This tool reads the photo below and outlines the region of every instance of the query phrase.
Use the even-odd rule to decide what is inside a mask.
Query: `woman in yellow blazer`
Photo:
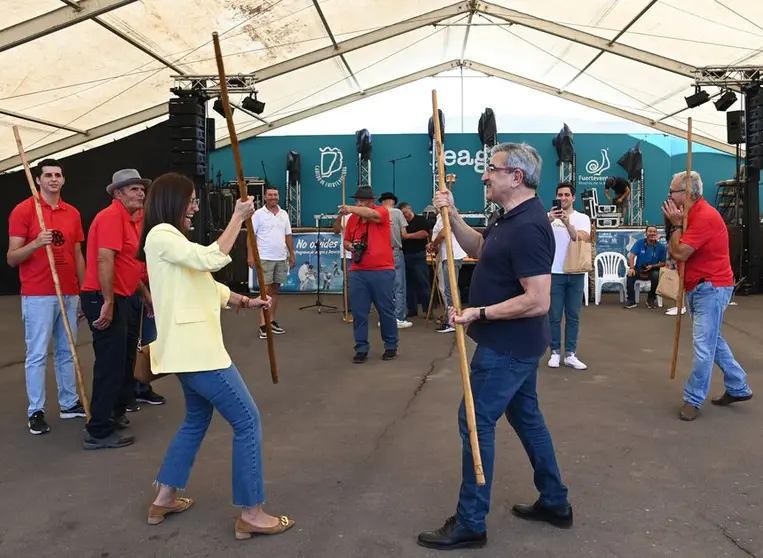
[[[250,298],[231,292],[229,288],[215,281],[211,275],[231,262],[230,252],[243,225],[254,213],[252,198],[245,202],[238,201],[230,223],[217,241],[206,247],[189,241],[184,234],[191,227],[191,219],[198,209],[193,181],[181,175],[169,172],[154,181],[145,200],[144,222],[138,258],[146,262],[151,286],[157,338],[150,346],[151,365],[154,374],[173,373],[179,379],[186,401],[186,417],[168,449],[156,480],[159,487],[158,494],[148,512],[148,524],[160,524],[167,514],[183,512],[193,504],[193,499],[177,496],[176,492],[185,488],[195,459],[216,408],[233,428],[233,505],[244,509],[235,524],[236,539],[250,538],[254,534],[276,534],[291,528],[295,522],[284,516],[275,517],[265,513],[261,507],[265,499],[263,478],[260,416],[254,400],[224,346],[220,321],[221,307],[260,308],[269,306],[269,298]]]

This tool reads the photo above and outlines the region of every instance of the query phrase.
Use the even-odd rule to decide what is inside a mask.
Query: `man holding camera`
[[[340,205],[337,212],[341,215],[350,215],[344,234],[344,248],[352,253],[353,262],[349,270],[352,277],[349,283],[349,295],[351,303],[355,344],[354,363],[366,362],[370,346],[368,340],[368,319],[372,301],[379,314],[381,334],[385,349],[382,360],[392,360],[397,356],[398,336],[398,329],[394,311],[394,300],[393,293],[395,278],[394,258],[391,243],[391,224],[389,211],[386,207],[375,204],[375,197],[370,186],[360,186],[352,198],[356,201],[356,206]]]
[[[659,268],[666,266],[667,254],[667,246],[658,241],[658,232],[655,225],[647,225],[645,237],[640,239],[635,242],[628,255],[627,286],[627,300],[625,308],[631,309],[636,307],[635,296],[635,285],[637,280],[649,280],[651,284],[647,300],[647,308],[655,308],[656,291],[659,281]]]

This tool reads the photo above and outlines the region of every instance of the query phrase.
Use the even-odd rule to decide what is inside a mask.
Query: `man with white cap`
[[[140,238],[140,224],[138,220],[142,212],[145,190],[152,180],[142,178],[136,169],[124,169],[116,172],[106,190],[113,198],[112,203],[96,215],[89,229],[87,244],[87,270],[81,294],[82,308],[91,330],[95,357],[91,403],[91,417],[87,424],[84,445],[85,449],[119,448],[132,444],[135,437],[120,434],[119,430],[126,428],[130,421],[125,417],[126,408],[133,400],[134,368],[138,337],[138,316],[130,307],[129,298],[144,287],[142,283],[143,267],[136,257]]]

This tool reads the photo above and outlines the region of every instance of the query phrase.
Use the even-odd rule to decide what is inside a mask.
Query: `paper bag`
[[[592,245],[590,242],[578,240],[579,241],[571,241],[568,247],[563,268],[564,273],[584,273],[593,271],[592,250]]]
[[[660,268],[658,285],[656,291],[656,295],[676,301],[677,301],[679,296],[680,284],[679,274],[676,270],[668,269],[663,267]]]

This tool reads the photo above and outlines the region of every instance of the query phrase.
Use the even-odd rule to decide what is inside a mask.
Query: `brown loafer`
[[[727,392],[724,392],[722,395],[711,399],[711,403],[718,406],[726,406],[733,403],[737,402],[741,402],[748,401],[753,398],[753,394],[746,396],[735,396],[731,395]]]
[[[693,421],[698,417],[699,413],[699,409],[691,404],[689,403],[684,403],[680,410],[679,417],[681,420],[688,421]]]
[[[149,509],[148,516],[148,523],[151,525],[156,525],[162,523],[168,514],[181,513],[190,508],[194,503],[193,499],[185,497],[176,497],[174,506],[159,506],[152,504]]]
[[[251,524],[243,520],[241,517],[237,518],[235,525],[235,538],[239,540],[250,539],[254,535],[272,535],[279,534],[286,531],[295,525],[295,521],[283,515],[278,518],[279,522],[276,526],[268,528],[258,527]]]

